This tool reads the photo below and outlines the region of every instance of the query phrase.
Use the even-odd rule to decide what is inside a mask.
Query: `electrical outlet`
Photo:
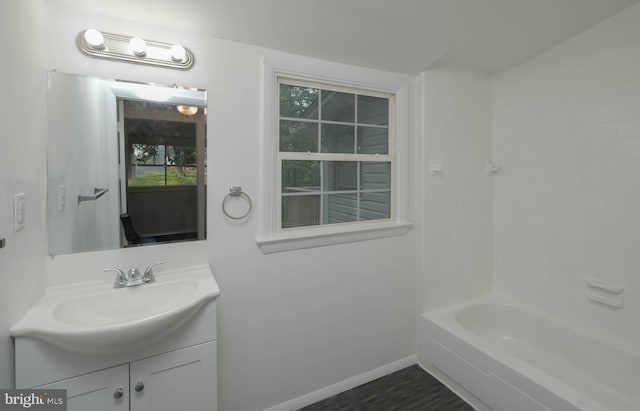
[[[25,213],[26,209],[25,198],[25,193],[14,194],[14,233],[24,228],[25,224]]]

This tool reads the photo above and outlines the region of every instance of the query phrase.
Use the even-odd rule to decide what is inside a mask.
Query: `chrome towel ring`
[[[250,197],[247,193],[243,192],[241,187],[237,186],[230,187],[229,193],[224,198],[222,202],[222,210],[225,216],[231,219],[236,220],[240,220],[245,218],[251,213],[252,209],[252,201]],[[227,201],[233,197],[244,197],[248,201],[249,207],[247,211],[243,215],[239,216],[233,216],[228,213],[226,209]]]

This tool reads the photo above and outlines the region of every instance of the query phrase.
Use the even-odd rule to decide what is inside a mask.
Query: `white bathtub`
[[[640,358],[633,349],[623,350],[586,336],[498,298],[491,297],[424,314],[419,322],[419,352],[421,364],[478,408],[499,411],[547,410],[556,411],[640,411]]]

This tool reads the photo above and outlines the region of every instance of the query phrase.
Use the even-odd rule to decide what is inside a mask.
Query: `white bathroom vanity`
[[[67,389],[68,411],[104,410],[171,411],[179,409],[217,411],[216,297],[221,293],[208,265],[204,265],[162,272],[154,283],[115,289],[102,282],[49,288],[40,300],[12,327],[11,332],[15,339],[16,369],[16,388]]]

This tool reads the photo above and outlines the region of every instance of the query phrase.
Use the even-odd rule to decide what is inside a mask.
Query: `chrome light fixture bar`
[[[190,50],[178,44],[171,44],[148,40],[144,40],[138,37],[132,37],[109,33],[104,33],[94,29],[89,29],[80,33],[77,38],[77,47],[85,54],[92,57],[165,67],[186,70],[192,67],[194,63],[194,56]]]

